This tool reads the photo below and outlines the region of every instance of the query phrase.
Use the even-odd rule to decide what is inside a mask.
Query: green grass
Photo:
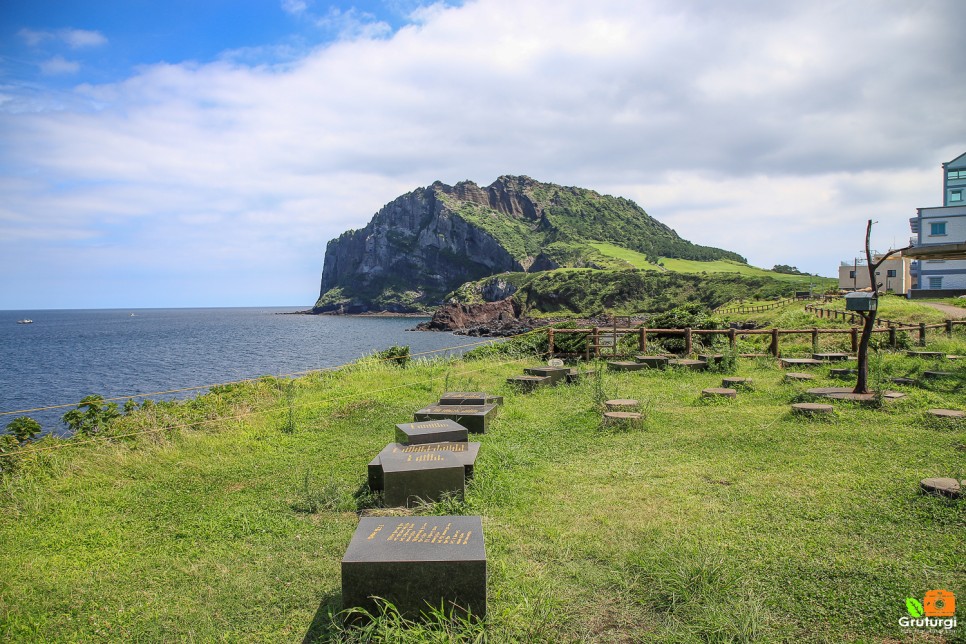
[[[743,275],[757,277],[768,277],[801,285],[805,291],[811,283],[820,291],[835,285],[835,280],[827,278],[779,273],[730,260],[701,261],[661,257],[659,261],[664,268],[670,271],[685,273],[737,273]],[[608,243],[597,242],[589,244],[602,254],[622,261],[632,267],[648,270],[660,270],[659,266],[646,261],[646,255]]]
[[[372,504],[364,489],[367,462],[393,437],[393,426],[447,390],[485,390],[507,398],[487,435],[465,501],[421,511],[459,511],[483,516],[488,558],[488,615],[485,632],[493,642],[913,641],[898,625],[906,600],[938,587],[966,597],[966,502],[923,496],[916,487],[923,476],[966,476],[966,427],[928,425],[922,413],[932,407],[966,408],[963,378],[904,390],[910,396],[878,410],[841,405],[832,421],[803,421],[788,414],[789,403],[801,399],[802,387],[785,385],[771,360],[740,361],[737,373],[755,378],[755,386],[736,400],[714,404],[700,398],[700,389],[720,384],[721,374],[680,372],[603,373],[600,379],[523,395],[507,389],[504,379],[537,360],[416,363],[403,369],[366,361],[346,371],[300,378],[288,390],[271,379],[226,388],[187,404],[128,415],[117,431],[141,431],[204,420],[204,425],[36,453],[0,488],[0,637],[8,641],[297,641],[309,634],[321,641],[338,637],[328,613],[339,610],[339,563],[357,523],[355,510]],[[403,623],[389,615],[357,641],[465,641],[482,636],[479,628],[456,624],[437,628]],[[602,431],[599,397],[640,399],[651,410],[643,432]],[[913,374],[933,365],[889,353],[874,360],[878,377]],[[966,353],[966,337],[936,343],[945,350]],[[966,377],[966,364],[949,362],[941,365]]]

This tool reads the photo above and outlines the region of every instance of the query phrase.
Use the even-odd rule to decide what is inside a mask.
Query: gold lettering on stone
[[[377,534],[379,532],[384,528],[384,524],[379,524],[368,537],[367,540],[372,540]]]
[[[398,524],[395,528],[386,538],[387,542],[447,545],[468,545],[472,531],[451,530],[453,525],[449,522],[442,527],[438,524],[433,524],[430,528],[430,522],[422,522],[417,530],[415,522],[406,522]],[[378,527],[369,538],[371,539],[382,526]]]

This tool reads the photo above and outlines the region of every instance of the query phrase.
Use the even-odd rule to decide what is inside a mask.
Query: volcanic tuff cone
[[[653,218],[632,201],[583,189],[538,182],[526,176],[502,176],[485,189],[468,180],[451,186],[438,182],[399,197],[379,210],[364,229],[347,231],[327,244],[319,298],[314,311],[356,313],[370,311],[410,312],[425,311],[440,304],[447,294],[466,282],[504,272],[534,272],[566,267],[597,267],[601,256],[590,242],[607,242],[646,254],[653,262],[663,256],[699,260],[729,259],[744,262],[740,255],[719,249],[692,244]]]

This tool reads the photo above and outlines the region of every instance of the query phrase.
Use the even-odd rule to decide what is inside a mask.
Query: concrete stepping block
[[[825,361],[845,361],[854,357],[845,353],[813,353],[811,359]]]
[[[946,355],[946,359],[952,361],[958,360],[962,360],[964,356],[954,355],[949,354],[951,355]]]
[[[566,383],[574,383],[578,382],[583,379],[589,377],[594,376],[596,372],[593,370],[583,370],[571,369],[569,373],[566,376]]]
[[[875,402],[875,393],[859,394],[854,393],[852,387],[820,387],[806,390],[807,394],[838,400],[844,400],[856,402]],[[887,391],[882,394],[884,399],[890,400],[905,397],[903,393],[891,391]]]
[[[721,354],[699,354],[698,359],[702,361],[707,362],[710,364],[718,365],[724,360],[724,356]]]
[[[917,381],[911,378],[897,377],[890,380],[895,384],[903,385],[908,386],[912,386],[917,384]]]
[[[957,420],[966,419],[966,412],[958,410],[946,409],[930,409],[926,411],[928,415],[941,420]]]
[[[497,407],[494,403],[486,405],[430,405],[414,413],[414,422],[441,420],[448,418],[467,428],[470,433],[485,433],[490,421],[497,415]]]
[[[607,364],[608,369],[614,371],[634,371],[647,368],[647,365],[638,362],[624,361],[609,361]]]
[[[565,380],[567,375],[571,370],[566,367],[556,367],[543,366],[539,367],[530,367],[524,369],[524,373],[531,376],[546,377],[550,378],[549,384],[554,385]]]
[[[613,399],[605,402],[605,406],[608,411],[629,411],[638,408],[640,404],[638,400],[632,399]]]
[[[762,358],[768,358],[772,356],[770,354],[760,353],[741,353],[738,357],[745,358],[753,359]]]
[[[735,389],[727,388],[707,388],[702,390],[702,396],[707,397],[714,397],[737,398],[737,392]]]
[[[341,590],[343,609],[358,608],[377,614],[380,606],[375,598],[381,598],[389,602],[407,619],[418,619],[428,606],[456,611],[461,615],[471,614],[475,618],[485,618],[487,603],[487,562],[481,516],[371,516],[361,518],[341,563]]]
[[[727,377],[722,379],[722,388],[746,388],[750,389],[753,385],[753,379],[742,377]]]
[[[603,414],[603,423],[607,426],[629,426],[640,425],[643,421],[642,413],[621,411],[608,411]]]
[[[784,380],[787,382],[803,381],[807,381],[814,380],[816,376],[812,374],[797,372],[789,372],[784,375]]]
[[[834,413],[834,407],[828,404],[812,403],[795,403],[791,405],[793,413],[806,416],[825,415],[830,415]]]
[[[466,442],[468,438],[468,429],[451,419],[396,424],[396,438],[398,443],[414,445],[419,444],[445,442]]]
[[[929,351],[907,351],[907,356],[911,357],[927,359],[941,359],[945,357],[945,354],[941,352]]]
[[[673,360],[669,360],[668,364],[671,366],[688,369],[699,371],[708,369],[708,363],[701,360],[679,359],[675,359]]]
[[[665,356],[652,356],[640,355],[635,357],[635,361],[646,366],[648,368],[663,369],[667,367],[669,359]]]
[[[522,375],[508,378],[506,382],[510,385],[514,386],[523,391],[532,391],[538,387],[547,386],[550,384],[550,378],[547,377]]]
[[[503,397],[488,394],[484,392],[446,392],[441,396],[438,405],[480,405],[493,404],[502,405],[504,401]]]
[[[848,378],[857,375],[857,370],[850,368],[834,368],[829,370],[829,376],[837,378]]]
[[[962,491],[963,483],[953,478],[925,478],[920,483],[920,487],[923,492],[929,494],[936,494],[946,496],[953,499],[960,498]]]
[[[826,364],[821,360],[817,360],[810,358],[783,358],[779,360],[779,362],[782,368],[794,366],[820,366]]]
[[[954,372],[936,371],[923,371],[922,376],[927,379],[938,379],[958,377],[959,374]]]

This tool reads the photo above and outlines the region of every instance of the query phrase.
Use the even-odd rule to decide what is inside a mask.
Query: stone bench
[[[406,619],[416,619],[433,608],[481,618],[486,614],[487,595],[486,590],[487,562],[480,516],[442,516],[404,517],[376,516],[361,518],[341,562],[342,596],[344,609],[358,608],[378,615],[379,606],[373,598],[378,597],[391,603]]]
[[[448,442],[467,442],[468,429],[451,419],[396,424],[396,439],[399,444],[418,444]]]
[[[647,365],[638,362],[624,361],[607,361],[607,369],[614,371],[634,371],[647,368]]]
[[[441,442],[412,445],[407,445],[399,443],[389,443],[368,465],[368,483],[371,491],[384,491],[384,462],[392,460],[414,462],[413,459],[426,454],[448,453],[455,455],[464,468],[464,480],[472,479],[480,447],[480,442]]]
[[[430,405],[414,413],[414,422],[450,419],[465,427],[472,433],[485,433],[491,419],[495,417],[497,412],[497,406],[493,404],[485,405]]]
[[[909,357],[928,359],[943,359],[945,356],[945,354],[941,352],[929,351],[907,351],[906,354]]]
[[[571,370],[566,367],[556,367],[543,366],[539,367],[530,367],[524,369],[524,373],[531,376],[546,377],[550,379],[549,384],[554,385],[565,380],[567,375]]]
[[[547,386],[551,383],[549,377],[523,375],[507,378],[506,383],[526,392],[532,391],[538,387]]]
[[[641,413],[634,412],[608,411],[603,414],[603,424],[606,426],[629,427],[638,426],[643,423],[643,417]]]
[[[793,413],[806,416],[825,415],[830,415],[834,413],[834,408],[832,405],[815,403],[795,403],[791,405]]]
[[[797,366],[820,366],[825,364],[822,360],[818,360],[810,358],[783,358],[779,360],[779,363],[782,368]]]
[[[933,494],[945,496],[954,499],[958,499],[961,495],[963,485],[966,485],[966,481],[961,482],[953,478],[927,478],[920,481],[920,487],[922,491],[928,494]]]
[[[608,411],[629,411],[639,408],[639,401],[632,399],[613,399],[605,402],[605,406]]]
[[[701,360],[681,359],[675,359],[673,360],[669,360],[668,364],[673,367],[674,367],[699,371],[707,370],[708,366],[707,362]]]
[[[966,418],[966,412],[958,410],[946,409],[928,409],[925,414],[942,421],[960,421]]]
[[[954,372],[936,371],[923,371],[922,376],[927,379],[938,379],[958,377],[960,375]]]
[[[736,388],[738,387],[750,389],[753,385],[753,379],[742,377],[727,377],[722,379],[722,388]]]
[[[484,392],[446,392],[441,397],[438,404],[450,406],[453,405],[459,406],[466,405],[485,405],[489,404],[502,405],[504,401],[503,396],[497,396],[488,394]]]
[[[815,375],[806,373],[796,372],[786,372],[783,378],[785,382],[808,381],[815,379]]]
[[[640,364],[644,365],[648,368],[663,369],[667,367],[669,359],[665,356],[652,356],[640,355],[635,357],[635,361]]]
[[[842,361],[851,359],[854,357],[844,353],[812,353],[812,359],[822,361]]]
[[[846,378],[854,376],[857,374],[857,370],[849,368],[835,368],[829,370],[829,376],[837,378]]]
[[[733,398],[737,398],[737,392],[735,389],[727,388],[707,388],[702,391],[702,396],[711,398],[716,397]]]

